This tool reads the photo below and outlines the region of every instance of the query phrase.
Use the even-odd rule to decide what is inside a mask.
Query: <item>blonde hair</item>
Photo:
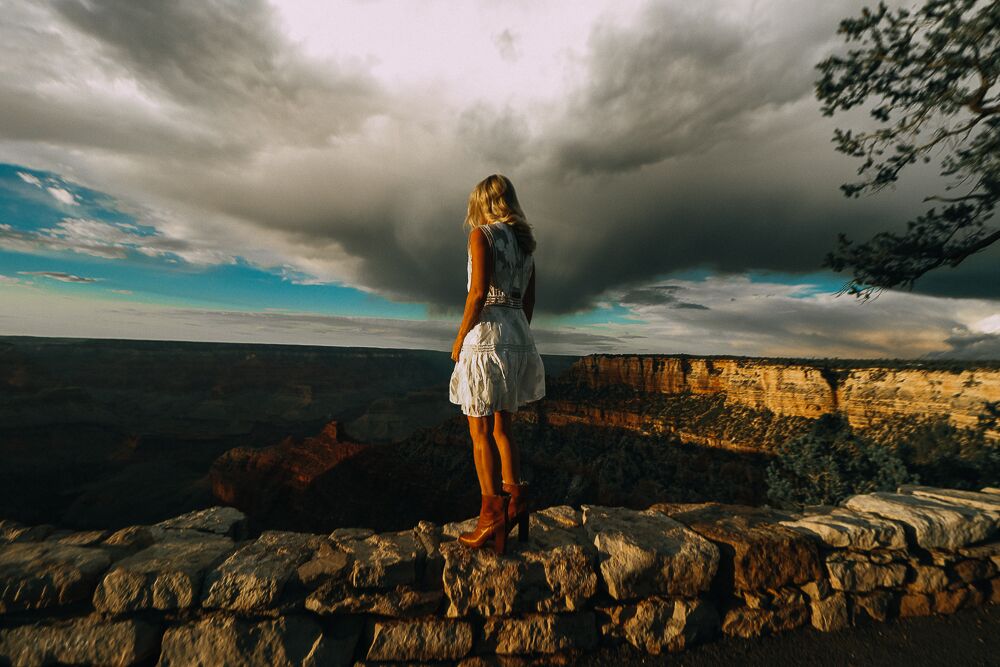
[[[470,195],[465,223],[470,229],[495,222],[502,222],[512,227],[520,247],[525,254],[533,254],[536,244],[531,226],[527,222],[517,198],[513,184],[506,176],[499,174],[492,174],[477,184]]]

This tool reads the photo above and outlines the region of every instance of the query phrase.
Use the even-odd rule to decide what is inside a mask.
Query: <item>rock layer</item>
[[[814,419],[826,413],[843,413],[854,427],[865,427],[873,414],[881,417],[914,415],[945,416],[964,428],[976,425],[984,402],[994,400],[1000,393],[1000,370],[993,368],[968,368],[958,371],[916,367],[900,368],[825,365],[750,358],[700,357],[653,355],[611,355],[597,354],[581,358],[563,375],[567,381],[593,389],[624,386],[641,393],[682,394],[725,394],[728,401],[782,415]]]

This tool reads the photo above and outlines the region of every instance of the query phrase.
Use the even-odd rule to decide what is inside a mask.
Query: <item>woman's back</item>
[[[503,301],[508,297],[517,303],[522,299],[534,267],[533,255],[524,253],[517,241],[513,229],[505,223],[497,222],[480,227],[486,235],[492,249],[493,267],[487,303]],[[468,273],[467,290],[471,289],[472,266],[470,253],[468,264]]]
[[[477,323],[463,339],[460,358],[452,375],[450,393],[451,401],[462,406],[466,415],[483,416],[498,410],[516,411],[521,404],[539,399],[545,394],[544,367],[537,351],[528,320],[523,309],[523,298],[534,267],[533,255],[522,252],[512,228],[503,221],[480,226],[491,247],[493,267],[488,293]],[[471,289],[472,268],[470,252],[467,289]]]

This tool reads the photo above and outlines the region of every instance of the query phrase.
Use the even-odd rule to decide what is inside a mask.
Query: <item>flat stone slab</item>
[[[989,513],[963,506],[940,502],[932,499],[907,494],[878,493],[851,496],[844,502],[845,506],[855,511],[868,512],[903,523],[909,536],[922,548],[952,551],[964,546],[985,540],[997,531],[997,523]]]
[[[670,598],[652,595],[633,604],[619,605],[600,609],[608,618],[608,622],[602,629],[602,633],[607,636],[625,639],[634,646],[651,654],[678,651],[714,636],[719,631],[720,619],[718,612],[708,601],[701,599]]]
[[[719,564],[719,550],[715,545],[682,524],[653,509],[638,511],[625,508],[583,505],[583,523],[588,535],[598,550],[600,571],[610,595],[617,600],[633,599],[653,595],[670,595],[693,597],[709,588]]]
[[[810,600],[812,626],[819,631],[826,632],[839,630],[848,626],[850,622],[846,595],[841,591],[824,598]]]
[[[444,537],[442,527],[430,521],[422,520],[414,527],[414,531],[426,551],[422,582],[427,587],[440,587],[442,578],[444,560],[440,550],[440,545]]]
[[[472,527],[472,523],[447,524],[442,528],[443,536],[439,548],[443,561],[441,581],[449,602],[446,615],[452,618],[472,614],[486,617],[526,612],[576,611],[583,608],[597,592],[598,579],[596,571],[597,550],[588,540],[582,525],[582,513],[568,506],[557,506],[530,513],[529,540],[523,543],[518,541],[515,533],[509,541],[507,555],[498,555],[490,548],[470,548],[454,539],[444,540]]]
[[[819,579],[823,572],[819,551],[819,541],[814,536],[794,531],[779,522],[794,518],[789,514],[767,509],[714,503],[692,505],[678,504],[657,504],[650,507],[668,515],[718,546],[721,553],[720,576],[723,587],[738,591],[752,591],[764,589],[775,589],[794,584],[801,584]]]
[[[89,599],[103,574],[112,562],[109,552],[104,549],[61,544],[57,542],[27,542],[3,545],[0,549],[0,613],[65,605]]]
[[[319,547],[310,559],[297,568],[298,578],[307,589],[314,590],[329,580],[339,580],[347,577],[350,560],[347,553],[328,542],[321,542]]]
[[[905,586],[909,592],[916,593],[933,593],[946,589],[950,582],[944,569],[937,566],[914,563],[910,565],[913,572],[910,582]]]
[[[370,528],[360,527],[342,527],[333,530],[329,535],[329,539],[336,541],[364,539],[375,534],[374,530]]]
[[[968,547],[959,548],[959,554],[966,557],[984,560],[989,560],[1000,569],[1000,541]]]
[[[61,664],[74,665],[130,665],[153,656],[159,645],[159,633],[156,627],[148,623],[135,619],[108,620],[96,613],[85,617],[48,623],[44,622],[0,631],[0,663],[20,666]]]
[[[62,535],[48,537],[47,541],[55,541],[61,544],[80,546],[96,546],[108,537],[112,532],[108,530],[92,530],[88,531],[75,531]]]
[[[876,549],[906,549],[905,533],[901,525],[873,514],[852,511],[842,508],[831,508],[823,512],[807,514],[793,521],[781,521],[780,524],[795,531],[813,536],[829,548],[842,548],[860,551],[870,551]]]
[[[155,524],[155,526],[170,530],[183,529],[194,530],[237,539],[241,539],[246,535],[247,525],[247,516],[242,512],[234,507],[222,506],[215,506],[210,508],[190,512]]]
[[[843,591],[860,592],[869,592],[881,588],[896,588],[902,585],[907,575],[907,566],[902,563],[896,563],[876,564],[861,558],[852,558],[853,554],[834,554],[826,561],[830,582],[834,589]]]
[[[25,525],[16,521],[4,519],[0,521],[0,544],[6,543],[25,542],[37,542],[45,539],[56,531],[56,527],[49,524],[44,524],[32,526]]]
[[[1000,488],[994,487],[985,487],[980,490],[981,493],[995,495],[1000,495]]]
[[[367,653],[367,660],[382,661],[409,661],[456,660],[468,654],[472,650],[473,634],[471,624],[465,621],[432,617],[416,619],[394,620],[371,620],[368,632],[369,642]]]
[[[573,613],[559,614],[544,614],[532,613],[514,617],[491,618],[486,621],[481,639],[477,646],[477,652],[495,653],[500,655],[521,654],[550,654],[570,650],[591,650],[596,647],[598,638],[595,615],[592,610]]]
[[[335,546],[346,554],[349,562],[347,578],[351,584],[357,588],[377,588],[390,589],[400,585],[412,585],[416,583],[427,557],[427,553],[421,540],[413,529],[392,532],[371,534],[360,539],[347,537],[335,540]]]
[[[115,531],[97,544],[101,547],[107,549],[111,552],[113,561],[129,556],[157,543],[190,540],[200,541],[213,534],[188,528],[164,528],[158,525],[133,525]]]
[[[21,523],[11,519],[0,519],[0,544],[11,542],[27,528]]]
[[[436,613],[444,597],[443,590],[420,590],[401,585],[389,590],[379,589],[356,589],[344,580],[330,580],[321,585],[318,589],[309,594],[305,601],[305,608],[318,614],[359,614],[366,613],[392,617],[416,617]]]
[[[994,494],[954,489],[948,489],[911,485],[905,485],[898,488],[898,493],[933,499],[943,503],[960,505],[971,508],[1000,514],[1000,497]]]
[[[189,539],[157,543],[118,562],[105,576],[95,591],[93,602],[95,609],[102,612],[116,614],[145,609],[169,610],[186,608],[197,605],[200,599],[202,582],[205,572],[234,550],[234,543],[230,538],[206,534],[201,540]]]
[[[309,617],[300,615],[283,616],[272,620],[255,621],[242,619],[228,614],[213,614],[196,622],[170,628],[164,633],[158,667],[186,667],[190,665],[238,665],[250,667],[289,667],[302,665],[312,667],[347,664],[357,639],[331,640],[325,637],[319,623]]]
[[[736,607],[727,611],[723,618],[721,628],[726,635],[750,638],[768,634],[774,634],[800,627],[811,621],[812,612],[810,603],[791,606],[772,608],[752,608],[745,606]]]
[[[266,610],[278,604],[287,582],[296,574],[297,568],[312,557],[326,538],[318,535],[278,531],[266,531],[257,540],[238,549],[219,565],[206,573],[203,586],[202,605],[209,608],[220,608],[246,612]]]

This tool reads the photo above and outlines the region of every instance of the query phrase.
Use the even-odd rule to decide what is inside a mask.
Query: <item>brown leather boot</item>
[[[529,523],[530,506],[528,494],[528,482],[522,481],[518,483],[502,482],[502,490],[510,495],[507,516],[507,532],[513,530],[514,525],[518,525],[518,539],[522,542],[528,541],[529,537],[528,529]]]
[[[482,547],[491,536],[494,541],[494,548],[497,553],[504,554],[506,550],[506,538],[508,531],[506,523],[509,496],[501,494],[494,495],[482,494],[481,508],[476,527],[471,532],[459,534],[458,540],[469,547]]]

